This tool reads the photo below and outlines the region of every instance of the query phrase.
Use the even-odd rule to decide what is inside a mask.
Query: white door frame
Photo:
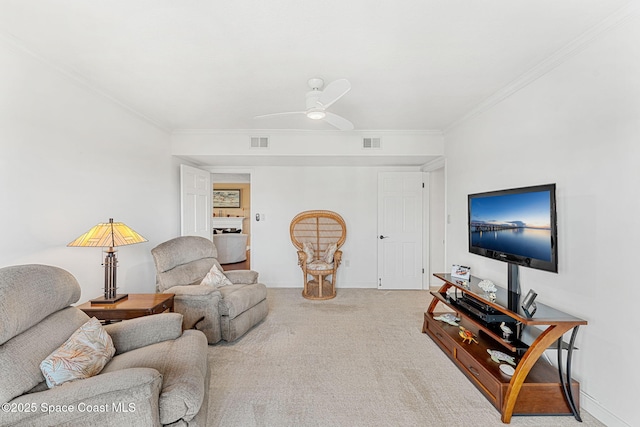
[[[403,171],[399,172],[378,172],[378,225],[377,229],[378,263],[378,289],[424,289],[424,249],[425,243],[424,204],[425,196],[424,173],[417,171]]]
[[[442,190],[444,198],[443,204],[444,216],[442,223],[435,227],[441,227],[441,233],[434,233],[429,229],[431,225],[431,220],[429,213],[431,208],[432,196],[431,192],[428,193],[428,205],[426,205],[426,217],[425,217],[426,231],[430,240],[434,234],[443,236],[444,241],[442,246],[443,254],[442,260],[444,265],[441,266],[431,265],[430,241],[426,241],[427,251],[426,257],[427,261],[425,272],[427,272],[424,285],[426,290],[431,286],[433,278],[432,273],[447,272],[446,266],[447,264],[446,256],[447,250],[447,226],[449,217],[447,211],[447,195],[446,162],[446,158],[443,156],[424,165],[421,170],[430,178],[431,173],[442,169],[444,174],[443,186]],[[440,285],[440,281],[436,280],[433,282],[438,288]],[[439,270],[437,271],[431,271],[432,268]],[[445,268],[442,271],[440,267]]]

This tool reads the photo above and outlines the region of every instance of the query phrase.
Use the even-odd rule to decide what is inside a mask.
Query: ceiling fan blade
[[[348,92],[351,88],[350,82],[346,79],[339,79],[332,82],[325,88],[317,102],[322,108],[327,108],[338,100]]]
[[[287,112],[273,113],[255,116],[253,117],[256,118],[261,118],[273,116],[286,115],[302,114],[306,114],[306,112],[304,111],[297,111],[295,112]]]
[[[355,129],[353,123],[346,119],[333,113],[327,112],[324,120],[333,126],[342,131],[346,131]]]

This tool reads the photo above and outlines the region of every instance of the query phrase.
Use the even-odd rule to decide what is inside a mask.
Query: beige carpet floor
[[[235,343],[209,346],[212,374],[209,401],[208,426],[474,426],[502,426],[499,413],[421,330],[423,314],[431,298],[427,291],[381,291],[373,289],[339,289],[336,299],[325,301],[311,301],[301,298],[301,289],[269,289],[268,297],[270,312],[266,319]],[[512,418],[512,426],[582,426],[587,427],[603,425],[582,409],[583,424],[568,416],[521,416]]]

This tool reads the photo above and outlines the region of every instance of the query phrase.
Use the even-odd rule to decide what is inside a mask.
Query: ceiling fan
[[[320,78],[312,78],[308,80],[308,84],[311,89],[306,95],[306,110],[302,111],[275,113],[256,116],[255,118],[260,118],[272,116],[282,115],[305,114],[309,119],[316,120],[323,120],[340,130],[346,131],[355,129],[353,125],[349,120],[326,110],[348,92],[351,88],[350,82],[346,79],[338,79],[328,84],[324,90],[321,90],[325,82]]]

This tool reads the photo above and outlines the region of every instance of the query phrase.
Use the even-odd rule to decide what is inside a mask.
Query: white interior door
[[[422,289],[423,273],[423,174],[419,172],[381,172],[378,177],[378,289]]]
[[[181,195],[181,235],[199,236],[212,239],[211,221],[212,213],[212,192],[211,175],[209,171],[199,169],[185,165],[180,165]]]

